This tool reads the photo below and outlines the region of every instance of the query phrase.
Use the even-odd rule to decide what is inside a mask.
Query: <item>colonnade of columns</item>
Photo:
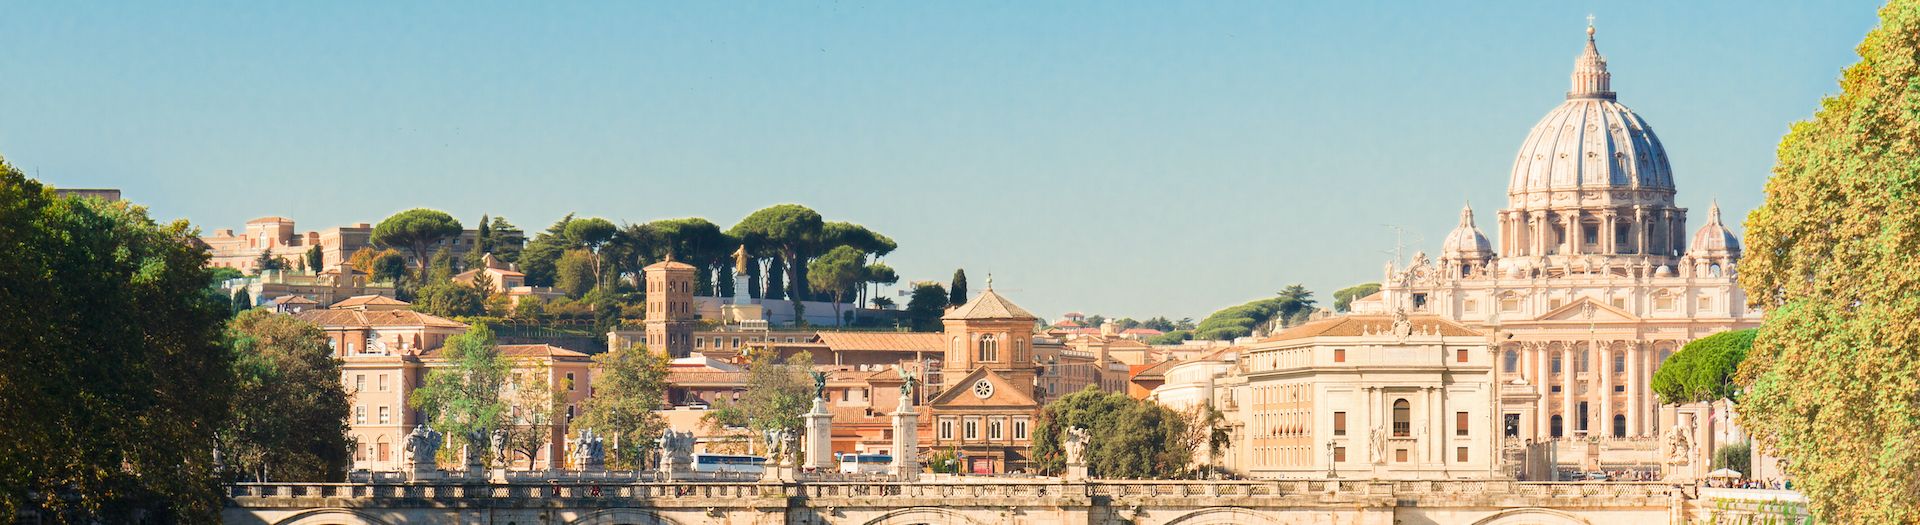
[[[1553,416],[1560,416],[1562,437],[1571,437],[1582,428],[1577,403],[1586,402],[1588,408],[1586,434],[1610,437],[1614,435],[1615,401],[1620,401],[1625,418],[1623,432],[1626,437],[1648,437],[1656,435],[1658,405],[1648,386],[1659,361],[1655,343],[1610,339],[1589,341],[1533,341],[1510,343],[1503,347],[1501,382],[1509,383],[1516,378],[1525,378],[1539,396],[1532,439],[1553,439]],[[1516,367],[1510,371],[1505,369],[1505,352],[1517,352]],[[1624,357],[1624,370],[1616,374],[1614,362],[1616,356]],[[1582,350],[1586,350],[1588,365],[1584,371],[1581,366]],[[1616,379],[1620,382],[1622,392],[1615,393]],[[1552,363],[1557,358],[1560,364],[1556,371]]]
[[[1664,208],[1635,205],[1615,208],[1589,209],[1575,208],[1547,210],[1502,209],[1499,219],[1499,256],[1504,257],[1586,254],[1648,254],[1670,256],[1685,248],[1681,244],[1686,239],[1684,210],[1668,207]],[[1589,249],[1583,229],[1588,223],[1596,226],[1595,246]],[[1615,229],[1623,222],[1630,227],[1626,243],[1622,245]],[[1555,242],[1555,233],[1559,234],[1560,242]]]

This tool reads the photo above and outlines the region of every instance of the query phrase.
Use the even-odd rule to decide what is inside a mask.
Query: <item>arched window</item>
[[[1616,438],[1622,438],[1626,437],[1626,415],[1617,414],[1613,416],[1612,427],[1612,436]]]
[[[1563,436],[1563,420],[1561,415],[1553,415],[1550,419],[1551,436],[1557,438]]]
[[[983,362],[997,361],[998,342],[993,334],[988,334],[981,337],[979,344],[978,361]]]
[[[1407,437],[1411,435],[1410,414],[1410,403],[1405,399],[1398,399],[1392,404],[1393,434],[1396,437]]]
[[[1508,350],[1504,356],[1504,361],[1503,370],[1508,373],[1516,373],[1518,368],[1519,355],[1516,351]]]
[[[949,355],[954,356],[963,356],[961,338],[956,336],[950,338],[950,344]]]

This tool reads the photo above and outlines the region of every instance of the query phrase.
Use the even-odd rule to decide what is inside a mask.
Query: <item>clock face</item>
[[[991,382],[985,379],[980,379],[972,387],[973,394],[982,399],[989,398],[993,393],[994,388]]]

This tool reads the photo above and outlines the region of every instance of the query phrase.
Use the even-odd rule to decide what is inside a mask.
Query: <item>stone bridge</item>
[[[863,525],[949,524],[1200,525],[1366,524],[1372,525],[1471,524],[1543,524],[1547,525],[1684,523],[1694,488],[1657,483],[1559,483],[1496,481],[1391,481],[1357,480],[1268,481],[1072,481],[994,478],[977,480],[902,482],[670,482],[598,480],[400,482],[235,484],[228,487],[225,523],[292,525],[727,525],[782,524]]]

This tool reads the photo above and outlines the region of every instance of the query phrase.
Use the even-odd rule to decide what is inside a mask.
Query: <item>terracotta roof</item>
[[[1069,319],[1065,319],[1054,323],[1050,326],[1056,327],[1073,328],[1081,327],[1082,324]]]
[[[410,303],[379,295],[361,295],[347,298],[337,302],[329,307],[335,309],[362,306],[410,306]]]
[[[942,340],[943,335],[938,333],[879,332],[819,332],[817,336],[820,342],[835,351],[871,351],[940,352],[944,351]]]
[[[317,301],[298,295],[285,295],[273,299],[267,302],[274,304],[318,304]]]
[[[466,328],[465,324],[431,315],[409,310],[389,310],[371,311],[327,309],[323,310],[307,310],[294,315],[298,318],[325,327],[365,327],[412,326],[458,328]]]
[[[1313,321],[1287,329],[1261,341],[1266,342],[1325,336],[1359,336],[1369,333],[1390,333],[1394,318],[1388,315],[1351,315]],[[1409,316],[1415,334],[1435,332],[1442,336],[1479,336],[1483,334],[1433,315]]]
[[[502,354],[515,357],[547,357],[561,359],[569,358],[584,359],[591,358],[588,354],[548,344],[526,344],[522,345],[501,345],[497,347]]]
[[[1377,291],[1369,295],[1355,300],[1353,301],[1370,302],[1374,302],[1382,300],[1384,291]]]
[[[663,269],[686,270],[695,270],[695,266],[669,259],[644,267],[643,270],[656,270]]]
[[[1038,317],[1016,305],[998,294],[989,287],[983,291],[981,295],[961,306],[948,311],[941,319],[1038,319]]]
[[[725,372],[705,370],[670,370],[668,374],[668,384],[679,386],[696,385],[746,385],[747,373],[743,371],[739,372]]]
[[[1132,328],[1123,331],[1122,334],[1141,335],[1163,335],[1164,332],[1156,329],[1146,328]]]

